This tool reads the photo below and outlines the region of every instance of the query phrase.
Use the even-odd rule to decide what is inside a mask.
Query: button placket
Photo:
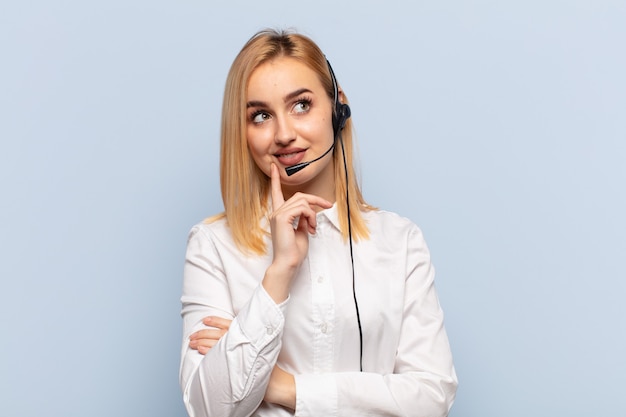
[[[318,221],[316,239],[309,240],[309,258],[312,311],[311,318],[311,324],[313,328],[313,352],[314,362],[313,367],[315,372],[326,372],[332,368],[334,354],[333,341],[334,303],[334,294],[329,266],[328,251],[328,240],[333,237],[327,235],[330,231],[327,217],[318,214]]]

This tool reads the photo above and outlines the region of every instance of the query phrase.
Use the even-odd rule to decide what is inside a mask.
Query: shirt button
[[[317,281],[318,283],[322,283],[324,281],[324,277],[322,276],[318,276]]]
[[[271,335],[273,332],[273,327],[271,326],[266,326],[266,330],[268,335]]]
[[[327,325],[328,324],[324,322],[324,323],[321,324],[320,329],[322,333],[326,334],[328,329]]]

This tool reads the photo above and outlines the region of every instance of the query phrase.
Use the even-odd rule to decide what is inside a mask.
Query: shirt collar
[[[318,223],[322,218],[329,222],[339,231],[341,231],[338,215],[337,205],[336,201],[331,208],[323,210],[317,213]]]

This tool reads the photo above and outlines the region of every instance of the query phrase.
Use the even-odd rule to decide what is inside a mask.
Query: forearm
[[[381,415],[389,416],[442,417],[447,416],[455,396],[457,381],[452,368],[448,375],[441,375],[418,372],[385,375],[365,372],[351,372],[316,375],[299,375],[295,376],[297,393],[296,416],[314,415],[337,416],[341,410],[341,415],[367,415],[375,409]]]
[[[260,286],[255,292],[250,301],[232,322],[229,330],[209,352],[203,356],[196,351],[187,347],[183,349],[183,360],[181,368],[181,383],[184,394],[184,401],[190,415],[194,417],[217,416],[245,416],[250,414],[256,409],[263,399],[270,375],[279,353],[281,345],[280,337],[284,323],[282,306],[277,306]]]
[[[288,298],[290,289],[291,282],[299,267],[299,265],[291,265],[285,266],[274,263],[269,266],[265,273],[262,284],[269,296],[278,304],[283,302]]]
[[[264,399],[268,402],[280,405],[289,409],[294,410],[296,407],[296,391],[294,375],[290,374],[279,367],[275,366],[271,375]]]

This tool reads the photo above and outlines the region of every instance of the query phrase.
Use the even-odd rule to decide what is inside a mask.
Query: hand
[[[212,328],[200,330],[190,335],[189,347],[196,350],[200,353],[204,355],[209,351],[228,330],[232,321],[228,319],[215,316],[210,316],[203,319],[203,324]]]
[[[315,208],[331,208],[333,204],[320,197],[302,193],[297,193],[285,202],[280,179],[280,174],[276,165],[272,164],[270,168],[271,178],[272,212],[270,220],[273,250],[273,263],[290,268],[298,268],[308,251],[308,233],[315,234],[317,223],[316,212]]]
[[[272,204],[273,209],[270,219],[273,253],[273,260],[264,277],[262,285],[275,302],[280,303],[288,297],[291,281],[308,251],[308,233],[315,233],[317,220],[315,207],[330,208],[333,204],[322,198],[311,194],[296,193],[285,202],[280,180],[280,174],[276,165],[272,164],[270,168]]]
[[[275,365],[272,371],[265,395],[264,399],[266,402],[278,404],[289,408],[295,411],[296,401],[295,379],[293,375],[285,371],[276,365]]]

